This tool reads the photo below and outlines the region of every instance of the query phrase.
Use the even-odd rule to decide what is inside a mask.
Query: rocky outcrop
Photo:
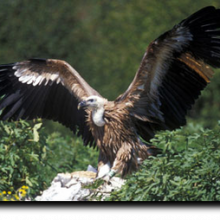
[[[101,196],[102,201],[108,196],[109,196],[112,191],[120,189],[125,182],[126,181],[118,177],[113,177],[109,183],[105,182],[101,184],[98,188],[90,187],[95,181],[96,173],[92,171],[79,171],[71,173],[60,173],[55,177],[50,186],[47,190],[43,191],[42,195],[36,197],[35,200],[38,201],[94,201],[96,196]]]

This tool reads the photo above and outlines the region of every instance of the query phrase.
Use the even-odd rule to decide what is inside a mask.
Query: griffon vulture
[[[98,178],[109,178],[118,173],[123,176],[138,168],[139,164],[151,154],[155,154],[154,148],[143,142],[151,139],[157,130],[175,129],[186,124],[185,116],[200,94],[209,82],[214,73],[210,67],[220,67],[220,10],[210,6],[202,9],[187,18],[152,42],[148,47],[134,78],[127,90],[114,101],[109,101],[104,98],[85,81],[74,68],[64,61],[52,59],[32,59],[10,64],[0,65],[0,107],[1,112],[0,120],[10,120],[42,118],[57,121],[66,126],[83,139],[84,145],[97,146],[100,152],[98,162]]]

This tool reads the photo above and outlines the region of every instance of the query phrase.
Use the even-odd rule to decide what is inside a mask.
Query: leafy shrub
[[[170,131],[161,132],[152,140],[153,144],[163,149],[163,153],[156,157],[150,157],[150,160],[145,160],[139,171],[127,177],[127,181],[120,191],[113,192],[107,200],[114,201],[196,201],[211,201],[220,200],[220,179],[219,175],[220,169],[220,126],[217,126],[214,130],[205,129],[198,127],[195,129],[191,124],[185,128],[169,132]]]
[[[28,123],[22,120],[15,122],[0,122],[0,192],[2,196],[1,200],[5,199],[8,200],[8,194],[5,198],[3,192],[9,192],[16,195],[20,187],[24,185],[29,187],[28,194],[29,197],[33,198],[43,190],[47,188],[58,172],[70,172],[81,169],[85,170],[89,164],[95,166],[97,162],[98,152],[88,147],[88,148],[82,146],[81,140],[72,138],[67,136],[63,137],[59,132],[55,132],[48,136],[46,134],[43,129],[41,120],[37,120],[32,123]]]
[[[59,132],[53,132],[48,136],[47,141],[48,146],[51,151],[51,155],[49,157],[49,161],[53,168],[57,172],[71,172],[79,170],[87,170],[87,167],[89,164],[93,166],[97,166],[98,156],[98,151],[89,147],[84,147],[81,138],[77,138],[72,136],[64,136]]]
[[[0,122],[0,165],[1,163],[0,170],[1,181],[0,186],[0,191],[14,191],[23,185],[28,185],[31,189],[31,195],[37,190],[44,189],[48,183],[46,182],[45,177],[47,175],[45,170],[47,155],[46,138],[39,130],[42,124],[41,121],[36,121],[38,122],[31,127],[26,121],[21,121],[13,123],[6,123]]]

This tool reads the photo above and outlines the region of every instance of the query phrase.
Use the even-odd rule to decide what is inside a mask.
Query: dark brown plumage
[[[48,59],[32,59],[17,63],[2,65],[0,67],[0,110],[2,109],[1,120],[33,119],[38,117],[57,121],[68,127],[76,134],[82,137],[85,145],[98,146],[100,153],[98,167],[98,177],[111,176],[118,172],[123,176],[138,168],[139,164],[151,154],[157,152],[155,148],[146,145],[142,140],[149,141],[154,135],[157,130],[167,129],[171,130],[180,127],[186,123],[185,117],[187,112],[192,106],[213,75],[213,71],[209,66],[220,68],[220,10],[210,6],[202,9],[181,22],[155,40],[149,45],[134,79],[127,90],[114,101],[109,101],[103,98],[99,93],[89,86],[81,76],[68,64],[64,61]]]

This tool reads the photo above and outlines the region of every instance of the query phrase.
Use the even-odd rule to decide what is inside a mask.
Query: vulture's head
[[[92,110],[96,110],[102,108],[103,108],[104,104],[108,101],[107,100],[101,97],[97,96],[89,96],[89,97],[79,103],[78,108],[78,109],[85,108]]]

